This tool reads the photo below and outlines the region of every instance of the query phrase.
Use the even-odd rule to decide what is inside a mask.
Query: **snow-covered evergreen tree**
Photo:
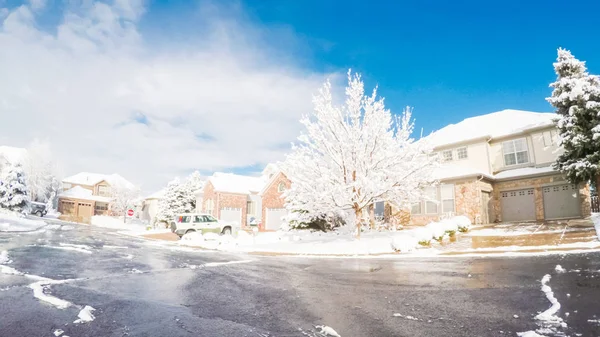
[[[59,180],[59,171],[58,166],[51,151],[49,143],[40,141],[35,139],[30,145],[27,150],[27,154],[23,160],[23,166],[26,178],[26,182],[31,200],[53,204],[55,200],[51,200],[51,196],[56,194]]]
[[[408,207],[423,197],[422,187],[432,182],[431,174],[438,158],[429,155],[432,151],[425,139],[416,142],[410,137],[413,130],[412,111],[409,107],[399,116],[394,116],[385,108],[383,99],[377,98],[375,89],[370,97],[365,95],[363,82],[359,76],[349,73],[345,104],[340,107],[334,105],[331,90],[331,84],[326,82],[319,95],[313,99],[315,107],[312,115],[303,117],[301,122],[306,128],[306,133],[300,136],[291,153],[281,166],[293,185],[285,193],[287,208],[298,216],[300,222],[326,214],[338,215],[342,211],[350,211],[354,214],[359,237],[363,210],[377,200],[385,200],[400,208]]]
[[[16,212],[23,213],[27,213],[30,208],[30,200],[27,191],[26,181],[21,164],[16,164],[11,166],[2,183],[0,195],[2,196],[0,200],[0,207]]]
[[[554,166],[563,173],[571,183],[587,182],[592,181],[598,183],[597,179],[600,171],[600,79],[596,76],[590,75],[587,71],[585,63],[575,58],[570,51],[560,48],[558,52],[558,57],[554,67],[558,79],[550,85],[554,89],[551,97],[546,99],[554,106],[559,117],[556,123],[559,133],[559,141],[565,152],[558,157]]]
[[[162,199],[159,200],[156,221],[168,223],[172,220],[176,214],[193,212],[196,208],[196,194],[204,185],[201,175],[196,171],[191,174],[187,179],[182,182],[177,178],[168,183],[165,193]]]

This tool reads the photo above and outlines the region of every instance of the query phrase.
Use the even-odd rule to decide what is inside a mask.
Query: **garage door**
[[[513,191],[501,192],[502,222],[526,221],[532,221],[536,220],[535,211],[535,204],[534,189],[524,189],[522,190],[517,190]]]
[[[282,218],[288,214],[288,213],[287,209],[283,208],[278,208],[274,209],[266,209],[266,214],[265,229],[268,230],[279,230],[283,222]]]
[[[242,223],[242,209],[240,208],[222,208],[220,211],[220,220],[232,222],[235,222],[239,227]]]
[[[545,219],[559,219],[580,217],[581,213],[580,208],[579,192],[576,185],[568,184],[563,185],[546,187],[543,188],[544,211]]]

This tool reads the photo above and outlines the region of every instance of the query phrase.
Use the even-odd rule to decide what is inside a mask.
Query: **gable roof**
[[[4,158],[7,162],[12,163],[22,163],[22,162],[27,154],[27,150],[25,148],[21,148],[8,146],[0,146],[0,158]]]
[[[166,191],[166,188],[164,188],[145,197],[144,200],[155,199],[161,199],[163,198]]]
[[[451,124],[437,131],[426,137],[431,144],[436,147],[483,138],[491,139],[519,133],[528,130],[541,127],[553,125],[553,120],[559,116],[554,113],[544,113],[516,110],[503,110],[500,111],[465,119],[457,124]]]
[[[77,174],[63,179],[62,182],[66,183],[89,186],[93,186],[102,181],[106,181],[108,183],[113,186],[121,186],[132,189],[136,187],[133,184],[121,176],[117,174],[112,174],[110,175],[86,172],[82,172]]]
[[[208,180],[213,186],[215,191],[222,192],[240,194],[250,194],[260,192],[263,187],[266,183],[266,180],[264,176],[260,177],[255,177],[245,176],[228,173],[216,172]]]
[[[80,186],[76,186],[63,192],[58,195],[60,197],[65,197],[77,199],[104,202],[111,202],[112,198],[93,195],[91,190],[86,189]]]

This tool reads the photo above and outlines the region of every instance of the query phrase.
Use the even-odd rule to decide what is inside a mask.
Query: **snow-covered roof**
[[[443,164],[433,170],[433,178],[437,180],[442,180],[462,178],[476,176],[483,176],[489,179],[494,179],[491,175],[482,171],[470,167],[448,164]]]
[[[0,157],[2,157],[7,161],[10,163],[22,163],[23,160],[27,154],[27,150],[25,148],[21,148],[8,146],[0,146]]]
[[[434,147],[438,147],[481,138],[496,138],[519,133],[531,129],[540,127],[553,125],[553,119],[559,117],[554,113],[544,113],[516,110],[504,110],[479,116],[468,118],[456,124],[451,124],[437,131],[426,137]]]
[[[552,166],[545,167],[531,167],[521,168],[503,171],[498,173],[493,177],[496,179],[508,179],[512,178],[521,177],[531,176],[549,173],[558,173],[558,171],[554,170]]]
[[[80,186],[76,186],[63,192],[58,195],[60,197],[64,197],[77,199],[104,202],[111,202],[112,198],[93,195],[91,190],[86,189]]]
[[[159,199],[163,198],[164,195],[166,191],[166,189],[162,189],[158,191],[151,194],[144,198],[145,200],[154,199]]]
[[[208,180],[213,186],[215,191],[240,194],[248,194],[260,192],[267,181],[264,176],[260,177],[255,177],[245,176],[228,173],[216,172]]]
[[[62,183],[79,184],[77,185],[93,186],[98,183],[102,181],[106,181],[112,186],[121,186],[132,189],[136,187],[133,184],[121,176],[117,174],[112,174],[110,175],[94,173],[82,172],[77,174],[63,179]]]

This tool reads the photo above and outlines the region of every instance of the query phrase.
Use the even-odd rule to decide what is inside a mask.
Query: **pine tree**
[[[30,201],[27,190],[27,187],[25,183],[25,179],[22,166],[19,164],[11,166],[11,167],[3,180],[3,185],[1,193],[2,197],[0,200],[0,206],[9,210],[21,213],[28,212],[30,208]]]
[[[556,122],[559,133],[559,140],[564,152],[558,157],[554,167],[562,172],[571,183],[577,183],[594,181],[597,189],[600,178],[600,79],[588,73],[584,62],[577,59],[567,50],[559,48],[557,60],[554,67],[558,79],[550,85],[554,89],[551,97],[546,99],[554,106],[559,117]]]

